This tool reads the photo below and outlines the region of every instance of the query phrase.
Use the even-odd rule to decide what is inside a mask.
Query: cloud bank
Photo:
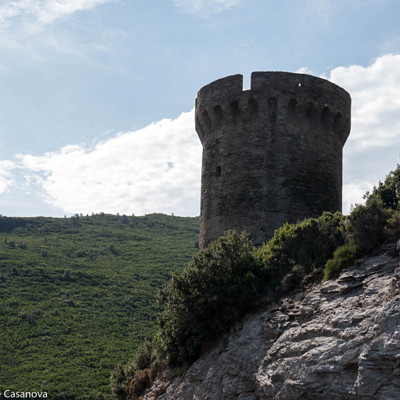
[[[153,212],[174,213],[181,215],[199,215],[201,146],[194,130],[193,121],[193,111],[181,114],[176,120],[164,119],[137,131],[122,133],[89,149],[77,145],[64,147],[59,152],[47,153],[42,156],[18,155],[19,168],[30,171],[30,175],[41,188],[46,202],[71,214],[78,213],[89,214],[93,212],[136,214],[140,215]]]
[[[352,204],[361,203],[363,194],[377,184],[379,180],[383,180],[390,170],[395,169],[400,160],[400,55],[387,54],[378,58],[367,67],[356,65],[334,68],[326,78],[346,89],[352,97],[352,120],[351,132],[344,149],[344,172],[343,205],[344,211],[348,212]]]
[[[92,147],[73,145],[62,148],[58,151],[37,156],[22,153],[13,160],[0,161],[0,193],[23,187],[28,192],[41,192],[45,202],[68,214],[100,212],[135,214],[140,215],[153,212],[174,213],[178,215],[199,215],[200,196],[201,145],[194,128],[193,111],[183,113],[175,119],[164,119],[137,131],[121,133]],[[326,78],[345,88],[352,95],[352,130],[344,150],[344,166],[343,211],[348,213],[352,204],[363,202],[362,195],[384,178],[389,171],[394,169],[399,161],[400,145],[400,55],[386,55],[376,59],[369,67],[355,66],[334,68]],[[23,176],[24,182],[18,182],[17,176]]]
[[[377,59],[374,63],[367,67],[355,65],[333,69],[328,78],[350,92],[353,104],[352,115],[352,132],[348,140],[354,149],[360,151],[373,147],[387,147],[397,143],[400,132],[400,120],[399,116],[400,104],[400,55],[386,55]]]

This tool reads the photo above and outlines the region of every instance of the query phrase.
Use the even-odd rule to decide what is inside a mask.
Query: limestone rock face
[[[172,371],[167,371],[160,375],[148,393],[144,396],[144,400],[225,400],[288,399],[400,399],[400,273],[398,251],[389,246],[381,254],[361,260],[361,264],[342,273],[338,279],[314,286],[303,292],[284,299],[261,314],[250,316],[235,328],[235,332],[224,338],[211,350],[194,363],[183,376],[174,375]]]

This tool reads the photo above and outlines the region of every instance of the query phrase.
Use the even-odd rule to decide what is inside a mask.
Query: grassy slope
[[[158,309],[154,299],[156,293],[172,272],[183,268],[196,250],[199,218],[184,218],[154,214],[143,217],[96,215],[89,217],[59,219],[49,218],[0,218],[0,384],[6,389],[48,391],[56,398],[83,399],[97,398],[100,392],[108,398],[109,375],[116,363],[130,359],[135,346],[154,333]]]

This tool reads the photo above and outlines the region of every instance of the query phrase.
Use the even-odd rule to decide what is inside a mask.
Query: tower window
[[[236,101],[234,101],[230,103],[230,105],[231,111],[234,123],[235,125],[240,115],[239,103]]]
[[[256,98],[252,98],[250,99],[249,99],[248,103],[250,111],[250,114],[254,116],[258,115],[258,102]]]
[[[269,117],[271,122],[274,123],[277,121],[277,114],[278,110],[277,101],[275,98],[271,98],[268,103],[269,111]]]
[[[288,106],[288,115],[290,118],[294,118],[295,117],[297,102],[297,100],[293,98],[291,99],[290,100]]]
[[[324,128],[328,128],[329,126],[329,121],[330,111],[328,106],[324,106],[321,116],[321,118],[322,124]]]
[[[223,119],[223,113],[220,105],[215,105],[213,109],[215,117],[219,124]]]
[[[209,117],[208,113],[205,109],[202,114],[202,117],[203,121],[208,129],[210,130],[212,126],[211,121]]]
[[[335,117],[334,124],[334,130],[335,132],[339,132],[339,130],[341,126],[342,121],[342,117],[340,113],[338,112]]]
[[[314,103],[310,102],[307,105],[306,110],[306,114],[307,118],[311,118],[313,113]]]

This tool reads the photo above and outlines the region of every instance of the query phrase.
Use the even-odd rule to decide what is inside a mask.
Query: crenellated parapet
[[[255,242],[260,243],[271,236],[274,230],[286,221],[293,222],[297,220],[318,215],[324,211],[341,211],[342,160],[342,148],[350,132],[350,117],[351,99],[346,91],[327,80],[303,74],[279,72],[254,72],[251,77],[251,88],[243,91],[243,75],[234,75],[217,80],[203,87],[198,93],[195,110],[196,128],[203,147],[200,247],[204,248],[208,243],[222,235],[226,229],[246,230],[250,232]]]
[[[318,126],[323,130],[339,135],[343,145],[350,131],[350,107],[351,99],[347,92],[338,86],[326,80],[308,75],[282,72],[252,72],[250,90],[243,90],[243,75],[234,75],[217,80],[205,86],[199,91],[196,101],[196,129],[202,142],[206,140],[210,134],[226,130],[241,124],[259,123],[262,118],[267,125],[294,123],[306,123]]]

